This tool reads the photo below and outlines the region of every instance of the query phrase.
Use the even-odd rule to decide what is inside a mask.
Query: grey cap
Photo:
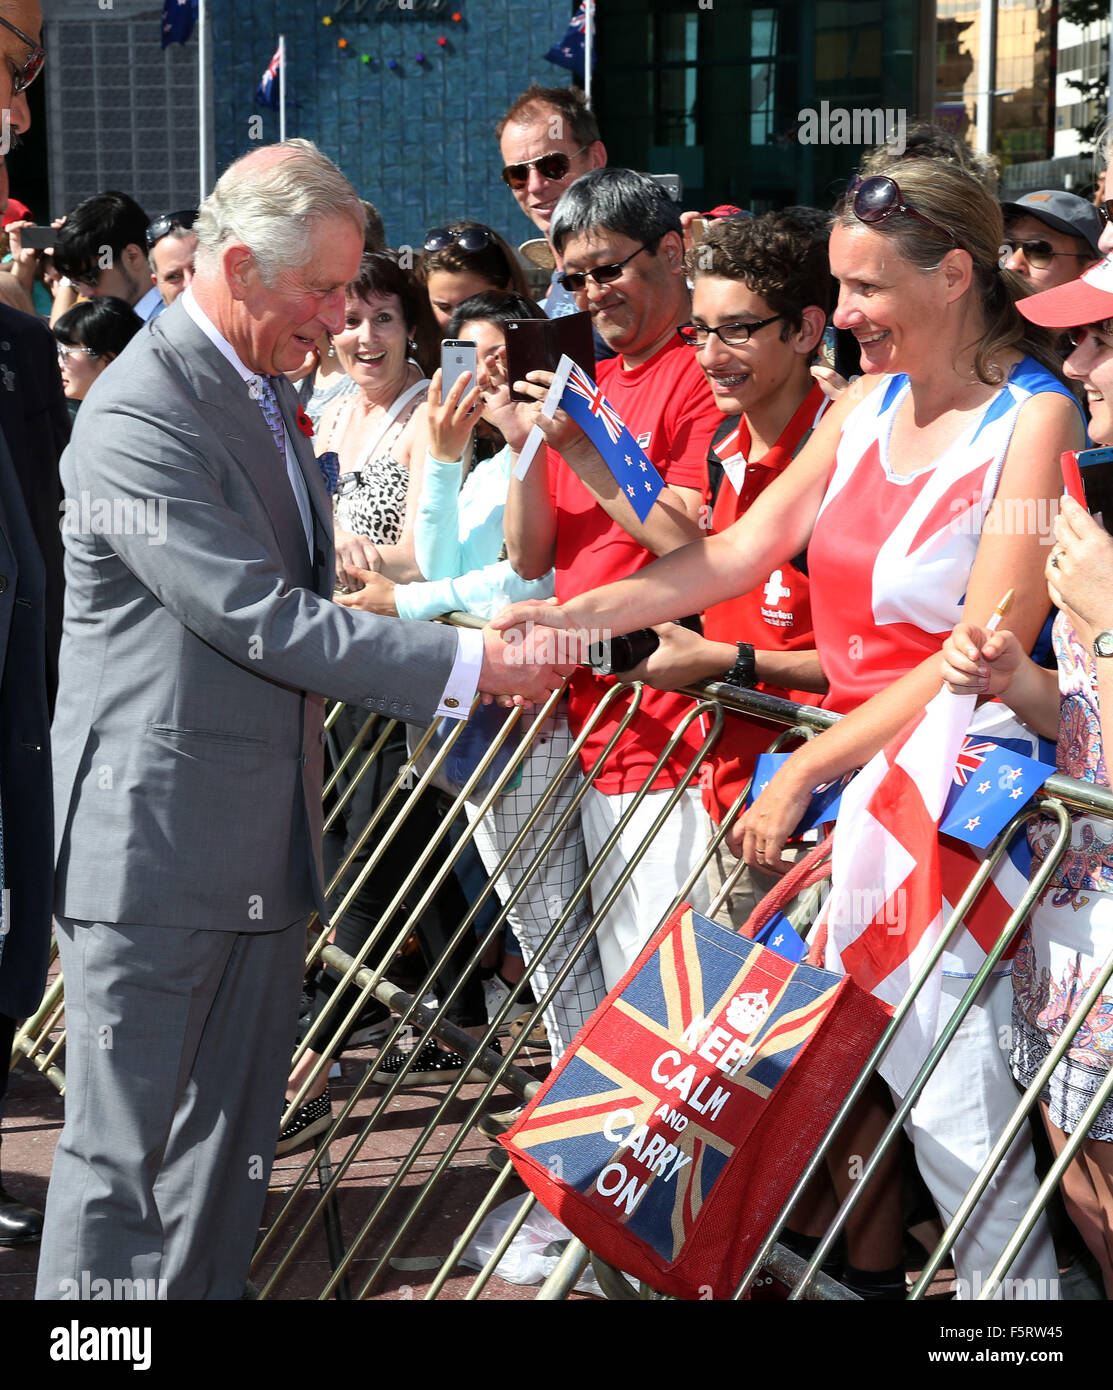
[[[1006,219],[1023,215],[1030,216],[1063,233],[1085,240],[1096,260],[1102,256],[1098,243],[1102,228],[1101,218],[1093,205],[1077,195],[1061,190],[1039,190],[1027,194],[1015,202],[1003,202],[1001,206]]]

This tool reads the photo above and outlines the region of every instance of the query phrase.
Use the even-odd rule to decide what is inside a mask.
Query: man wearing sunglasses
[[[83,199],[67,216],[60,229],[54,250],[55,265],[85,298],[113,296],[125,300],[145,322],[164,306],[161,295],[154,284],[147,258],[147,230],[150,220],[138,203],[125,193],[112,190]]]
[[[504,523],[509,559],[522,577],[537,577],[555,565],[557,599],[562,602],[599,584],[631,574],[653,559],[699,537],[708,447],[722,418],[694,354],[675,332],[691,315],[678,207],[661,187],[643,173],[606,167],[583,175],[563,196],[552,219],[553,246],[563,258],[562,282],[617,356],[599,365],[598,384],[667,484],[642,523],[584,434],[559,411],[545,470],[540,458],[521,481],[511,481]],[[608,988],[620,978],[686,879],[705,837],[699,790],[685,790],[659,833],[652,823],[696,756],[701,738],[691,722],[592,881],[597,906],[637,850],[652,842],[601,925],[597,942]],[[649,776],[671,735],[693,708],[687,696],[645,690],[640,707],[587,794],[580,811],[590,861],[598,860],[602,846]],[[569,686],[568,721],[574,735],[580,732],[611,683],[580,668]],[[620,699],[600,719],[580,750],[581,763],[587,772],[617,728],[626,704]],[[698,908],[703,886],[697,883],[688,898]]]
[[[0,925],[0,1112],[6,1090],[11,1046],[17,1021],[36,1010],[45,984],[53,896],[51,779],[46,665],[47,588],[44,563],[5,434],[0,436],[0,661],[0,842],[3,846],[5,888]],[[0,0],[0,104],[9,134],[20,135],[31,126],[25,90],[40,70],[46,56],[39,42],[41,15],[37,0]],[[38,1239],[43,1217],[0,1187],[0,1246],[23,1244]],[[34,403],[29,380],[12,381],[14,400],[27,421]],[[28,431],[25,443],[32,447],[37,442]],[[57,508],[51,528],[57,534]]]
[[[1076,194],[1058,190],[1041,190],[1024,195],[1019,201],[1002,203],[1006,226],[1002,252],[1007,254],[1005,265],[1028,281],[1035,292],[1042,291],[1074,280],[1102,256],[1097,246],[1102,225],[1097,209]]]
[[[581,175],[606,166],[607,156],[595,117],[578,91],[571,88],[544,88],[535,83],[519,96],[494,129],[504,163],[502,176],[524,214],[533,222],[553,250],[555,266],[547,295],[539,302],[550,318],[577,312],[575,297],[560,285],[561,257],[552,247],[550,228],[554,208],[566,189]],[[613,355],[603,339],[595,333],[596,360]]]

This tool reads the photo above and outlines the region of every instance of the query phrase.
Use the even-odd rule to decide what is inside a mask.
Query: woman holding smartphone
[[[1058,672],[1035,665],[1014,632],[961,624],[944,644],[944,677],[954,690],[998,697],[1045,738],[1057,739],[1057,768],[1070,777],[1109,787],[1106,745],[1113,746],[1113,537],[1072,498],[1063,501],[1045,571],[1049,594],[1059,612],[1052,632]],[[1072,815],[1072,842],[1028,920],[1013,966],[1013,1022],[1010,1064],[1016,1081],[1026,1088],[1063,1032],[1069,1017],[1113,949],[1113,841],[1108,820],[1080,813]],[[1025,317],[1045,326],[1072,329],[1076,347],[1064,365],[1067,375],[1083,384],[1091,414],[1090,435],[1097,444],[1113,444],[1113,260],[1107,259],[1075,281],[1032,297],[1019,306]],[[1060,1153],[1113,1062],[1113,986],[1108,986],[1054,1071],[1039,1106],[1053,1148]],[[1101,1268],[1107,1298],[1113,1297],[1113,1100],[1105,1104],[1061,1182],[1067,1210]],[[1034,872],[1056,838],[1053,823],[1035,821],[1029,830]]]
[[[535,303],[520,296],[488,292],[462,302],[447,327],[450,338],[475,342],[478,358],[476,380],[458,378],[442,403],[439,373],[430,385],[427,403],[430,441],[415,518],[414,547],[423,581],[395,585],[382,574],[364,574],[362,589],[337,601],[351,607],[410,618],[430,618],[456,609],[487,618],[517,599],[546,599],[553,594],[553,572],[533,581],[520,578],[504,557],[503,516],[512,468],[529,428],[525,407],[511,401],[506,371],[505,326],[508,320],[545,317]],[[559,768],[572,743],[566,721],[559,720],[538,736],[523,763],[520,785],[505,790],[476,827],[475,844],[489,874],[494,871]],[[509,922],[528,964],[587,870],[583,836],[577,815],[556,840],[510,912]],[[544,1017],[554,1065],[606,992],[597,950],[593,942],[580,953]],[[508,865],[497,886],[502,897],[509,897],[575,793],[580,779],[578,768],[566,776]],[[535,993],[543,991],[591,924],[586,902],[574,913],[532,977]],[[483,458],[477,455],[475,433],[475,407],[503,445]],[[482,1128],[491,1135],[504,1129],[503,1117],[489,1116]]]

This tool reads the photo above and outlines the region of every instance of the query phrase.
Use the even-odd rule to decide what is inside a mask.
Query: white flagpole
[[[280,141],[284,142],[286,138],[286,52],[284,35],[280,35],[278,44],[279,58],[279,85],[280,107]]]
[[[594,16],[594,0],[585,0],[585,72],[584,87],[585,101],[588,108],[592,108],[592,63]]]
[[[209,111],[208,80],[207,0],[198,0],[198,90],[199,112],[199,169],[200,201],[204,201],[207,194],[207,172],[209,153],[210,134],[208,125]]]

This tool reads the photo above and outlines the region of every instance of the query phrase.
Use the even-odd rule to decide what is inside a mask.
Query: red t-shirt
[[[758,650],[796,651],[814,649],[808,576],[793,563],[774,570],[763,584],[744,594],[710,607],[703,616],[704,636],[719,642],[748,642]],[[724,464],[725,473],[712,514],[712,532],[721,532],[743,516],[762,491],[781,474],[792,459],[806,433],[813,428],[827,401],[818,384],[813,386],[773,446],[759,461],[749,463],[750,434],[744,415],[739,417],[736,429],[714,444],[716,455]],[[717,825],[752,774],[756,757],[768,747],[779,727],[760,720],[728,716],[709,764],[711,782],[704,790],[704,806]],[[803,704],[817,704],[821,697],[813,692],[786,689],[759,681],[756,690]]]
[[[722,418],[692,350],[676,337],[646,362],[624,371],[621,356],[597,364],[598,384],[667,484],[707,493],[706,455],[714,432]],[[550,484],[556,508],[556,596],[561,603],[593,588],[627,577],[656,558],[609,516],[558,453],[549,450]],[[693,704],[690,698],[645,688],[639,710],[593,785],[606,794],[638,790],[675,728]],[[578,733],[614,679],[577,669],[569,686],[569,724]],[[692,722],[676,752],[652,784],[653,791],[677,786],[702,741],[697,721]],[[581,751],[581,762],[586,772],[602,750],[628,705],[621,696],[596,727]]]

